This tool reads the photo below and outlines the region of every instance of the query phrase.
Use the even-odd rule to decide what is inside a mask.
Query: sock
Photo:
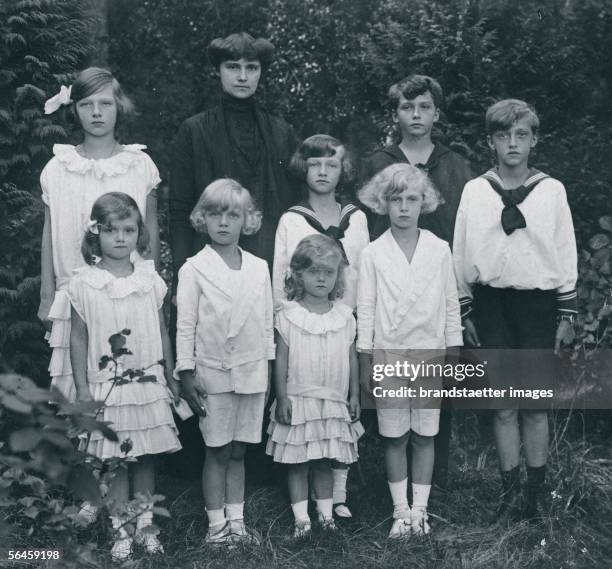
[[[540,486],[544,483],[545,479],[546,471],[546,465],[538,467],[533,467],[527,466],[527,481],[528,485],[533,487]]]
[[[431,485],[423,484],[412,483],[413,505],[412,507],[417,509],[426,510],[427,508]]]
[[[407,496],[407,478],[397,482],[388,482],[394,509],[393,515],[394,519],[406,518],[410,511]]]
[[[315,499],[317,511],[324,519],[328,519],[332,518],[333,498],[329,498],[325,499]]]
[[[153,511],[146,511],[138,515],[136,525],[137,529],[142,529],[151,525],[153,521]]]
[[[212,510],[206,510],[209,522],[209,529],[212,529],[214,531],[220,529],[226,522],[225,513],[223,508]]]
[[[506,494],[514,491],[518,491],[520,484],[520,466],[518,465],[513,468],[507,471],[501,471],[502,485],[503,489],[503,493]]]
[[[347,498],[346,487],[348,475],[348,469],[332,469],[333,479],[333,503],[336,504],[341,503],[345,503]]]
[[[308,501],[304,500],[291,505],[293,511],[294,517],[296,522],[306,522],[310,521],[308,513]]]
[[[244,513],[243,515],[244,508],[244,502],[239,503],[231,504],[225,504],[225,510],[226,516],[228,520],[244,520]]]

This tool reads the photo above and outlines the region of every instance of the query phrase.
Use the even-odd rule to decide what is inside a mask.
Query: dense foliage
[[[39,382],[45,382],[49,354],[44,337],[44,331],[36,316],[39,302],[40,272],[40,243],[43,220],[43,210],[38,179],[42,168],[51,155],[51,145],[64,139],[66,131],[51,118],[43,116],[43,101],[57,89],[58,82],[67,82],[70,74],[84,64],[91,47],[91,22],[84,14],[83,4],[72,0],[30,0],[0,3],[0,241],[3,245],[0,249],[0,364],[34,378]]]

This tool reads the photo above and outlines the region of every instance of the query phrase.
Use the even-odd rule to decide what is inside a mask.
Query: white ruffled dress
[[[357,441],[364,431],[359,421],[352,424],[348,408],[349,377],[350,373],[349,350],[355,338],[356,324],[351,308],[340,302],[335,302],[331,310],[321,315],[309,311],[296,302],[286,302],[277,314],[276,328],[289,348],[287,390],[292,410],[291,425],[281,425],[275,419],[276,401],[272,404],[266,452],[273,457],[275,462],[294,464],[325,458],[348,464],[355,462],[358,457]]]
[[[124,278],[117,278],[104,269],[88,266],[77,271],[69,286],[68,293],[71,304],[87,325],[88,337],[87,379],[92,397],[100,401],[107,399],[99,420],[112,422],[110,426],[118,435],[119,441],[113,442],[103,437],[101,432],[93,432],[87,451],[102,459],[125,456],[120,446],[127,439],[131,439],[132,447],[127,456],[136,456],[178,451],[181,447],[172,413],[170,397],[166,384],[163,367],[158,363],[163,357],[159,315],[167,287],[155,270],[153,261],[142,261],[134,265],[134,274]],[[108,337],[125,329],[130,330],[125,347],[133,353],[120,357],[118,371],[146,368],[145,373],[156,376],[156,382],[139,383],[135,381],[122,385],[114,385],[111,380],[114,375],[113,363],[100,371],[99,362],[103,355],[112,355]]]
[[[107,159],[89,159],[80,155],[73,145],[57,144],[53,148],[54,156],[41,172],[42,199],[50,211],[54,272],[56,280],[56,294],[48,316],[54,323],[48,341],[53,350],[49,368],[52,384],[70,400],[75,400],[76,394],[71,370],[69,350],[70,330],[70,303],[66,291],[74,270],[85,265],[80,249],[86,223],[90,219],[92,205],[99,196],[112,191],[124,192],[134,198],[144,218],[146,214],[146,197],[160,182],[158,170],[149,156],[142,151],[147,147],[138,144],[124,145],[121,152]]]

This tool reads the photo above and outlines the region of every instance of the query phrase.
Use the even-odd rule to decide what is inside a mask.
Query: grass
[[[361,444],[360,471],[353,467],[349,481],[349,496],[354,519],[341,525],[336,533],[321,532],[315,527],[311,538],[300,541],[291,540],[292,516],[284,483],[280,481],[274,486],[247,487],[246,522],[262,536],[261,546],[211,547],[204,545],[206,528],[203,502],[198,480],[183,480],[161,474],[158,490],[167,496],[166,504],[172,515],[172,519],[160,521],[161,537],[166,549],[166,555],[149,557],[138,552],[126,566],[142,569],[180,568],[243,569],[281,568],[336,569],[343,567],[375,568],[498,569],[588,569],[609,567],[612,553],[612,445],[609,440],[610,416],[602,415],[602,422],[589,437],[584,436],[579,414],[554,416],[549,467],[549,504],[543,520],[536,525],[523,522],[504,529],[492,524],[499,488],[495,450],[486,425],[480,425],[474,413],[457,412],[455,418],[448,491],[433,489],[429,506],[433,531],[431,536],[392,543],[385,538],[390,526],[391,505],[382,466],[380,441],[373,433],[367,434]],[[100,521],[94,531],[99,531],[99,567],[113,567],[107,553],[109,546]]]

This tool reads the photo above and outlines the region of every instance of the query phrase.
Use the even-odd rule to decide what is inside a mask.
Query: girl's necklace
[[[84,144],[80,144],[80,154],[84,157],[90,159],[107,159],[111,157],[117,153],[116,151],[119,144],[115,140],[112,147],[111,147],[109,152],[105,152],[102,156],[94,156],[86,149]]]

